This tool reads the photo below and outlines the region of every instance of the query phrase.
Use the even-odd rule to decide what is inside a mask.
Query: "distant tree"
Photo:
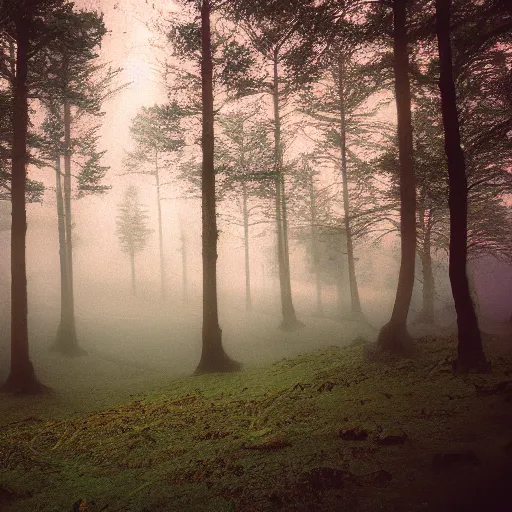
[[[354,43],[349,40],[332,46],[327,57],[327,66],[322,81],[312,90],[303,95],[301,99],[301,110],[312,120],[308,123],[309,131],[320,131],[320,137],[316,136],[315,159],[323,163],[334,164],[340,171],[344,229],[346,236],[346,250],[351,301],[351,317],[363,318],[358,288],[355,264],[354,247],[359,237],[372,234],[376,225],[382,221],[377,208],[378,191],[373,182],[373,169],[369,169],[363,158],[357,156],[358,151],[364,154],[378,149],[377,137],[388,131],[388,126],[375,120],[375,116],[382,102],[378,102],[374,108],[368,109],[368,100],[382,89],[381,77],[368,65],[357,61],[361,58]]]
[[[250,108],[248,112],[237,111],[221,116],[219,122],[222,129],[219,138],[218,149],[216,153],[216,170],[221,179],[219,185],[219,194],[222,201],[229,204],[235,203],[241,207],[242,222],[239,222],[239,212],[233,216],[222,215],[231,223],[242,225],[244,230],[244,243],[246,310],[252,310],[250,264],[250,227],[256,224],[260,224],[268,221],[263,211],[262,199],[269,199],[268,185],[273,179],[273,156],[268,146],[269,128],[267,124],[255,119],[258,113]]]
[[[122,251],[128,254],[130,258],[131,268],[132,295],[137,296],[135,264],[135,255],[146,247],[150,235],[152,231],[147,226],[147,214],[140,202],[137,188],[133,186],[129,186],[125,192],[123,202],[118,206],[117,229],[117,234]]]
[[[267,94],[271,96],[273,109],[275,214],[277,241],[277,250],[281,298],[282,320],[280,327],[285,330],[294,330],[305,325],[298,320],[293,303],[290,272],[287,199],[285,172],[283,132],[282,127],[284,106],[291,94],[303,89],[305,84],[317,77],[315,71],[310,67],[304,73],[299,72],[303,63],[298,60],[293,52],[298,43],[297,35],[300,19],[289,12],[282,12],[278,8],[270,14],[258,9],[256,5],[233,3],[228,11],[234,21],[242,27],[251,46],[262,62],[260,67],[272,69],[267,74],[258,70],[249,88],[245,86],[236,93],[240,95],[257,94]]]
[[[323,257],[326,253],[324,246],[326,240],[325,229],[331,222],[331,213],[330,209],[332,198],[331,190],[332,186],[328,185],[318,190],[319,172],[311,163],[311,155],[303,154],[290,177],[290,207],[293,212],[296,221],[292,229],[292,236],[297,240],[305,245],[307,254],[309,258],[311,272],[315,274],[316,294],[316,315],[323,316],[322,295],[322,281],[329,273],[325,265],[325,261]],[[337,263],[341,262],[337,258]]]
[[[161,293],[163,299],[167,296],[164,256],[161,204],[162,197],[160,188],[168,183],[162,182],[161,172],[169,168],[170,158],[183,148],[185,143],[180,124],[181,119],[185,116],[176,102],[166,105],[155,105],[151,107],[142,107],[132,122],[130,132],[136,147],[133,151],[128,153],[124,163],[125,168],[128,174],[135,173],[145,174],[154,177],[155,181],[158,218]]]

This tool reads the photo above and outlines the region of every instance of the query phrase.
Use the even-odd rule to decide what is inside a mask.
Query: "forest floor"
[[[229,511],[252,512],[283,510],[300,512],[321,511],[468,511],[503,512],[512,510],[512,348],[506,339],[487,338],[486,347],[494,371],[490,375],[452,376],[450,362],[454,355],[455,339],[429,336],[418,339],[419,356],[382,365],[367,362],[361,338],[350,345],[324,348],[271,363],[263,362],[235,374],[182,377],[171,381],[162,374],[150,377],[143,364],[126,366],[126,380],[115,383],[116,404],[100,389],[109,385],[109,376],[99,377],[101,369],[86,358],[72,361],[75,383],[92,395],[98,393],[98,403],[76,406],[59,394],[33,398],[1,397],[0,415],[0,509],[10,511],[127,511]]]

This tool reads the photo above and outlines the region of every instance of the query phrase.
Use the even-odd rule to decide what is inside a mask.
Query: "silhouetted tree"
[[[27,299],[26,254],[25,250],[27,225],[26,218],[26,166],[28,161],[27,140],[29,121],[28,99],[29,91],[34,91],[34,81],[31,73],[45,48],[54,40],[60,37],[67,29],[65,22],[72,10],[72,4],[62,0],[43,0],[36,2],[29,0],[4,0],[0,5],[0,36],[3,42],[13,42],[6,45],[9,49],[7,54],[2,50],[2,71],[7,73],[12,89],[13,106],[12,125],[12,162],[11,185],[12,218],[11,241],[11,364],[10,373],[6,382],[2,387],[3,391],[23,393],[37,393],[46,389],[37,380],[29,355],[29,346],[27,316],[28,308]]]
[[[467,221],[468,188],[464,155],[461,144],[455,85],[453,75],[452,54],[450,36],[450,0],[436,0],[436,28],[438,43],[440,70],[439,83],[445,140],[445,148],[448,165],[449,187],[450,231],[450,250],[449,273],[457,315],[458,337],[458,355],[454,369],[459,372],[478,371],[485,371],[490,368],[483,351],[481,336],[469,286],[466,267],[467,257],[467,238],[468,234]]]

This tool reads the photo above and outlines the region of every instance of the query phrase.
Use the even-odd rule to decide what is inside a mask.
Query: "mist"
[[[350,2],[300,0],[295,2],[92,0],[41,2],[0,0],[0,510],[239,511],[503,511],[512,507],[508,489],[512,481],[512,380],[512,131],[510,94],[512,12],[505,2]]]

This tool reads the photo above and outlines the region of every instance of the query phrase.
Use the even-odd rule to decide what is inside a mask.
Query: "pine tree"
[[[148,242],[149,236],[152,232],[147,226],[148,215],[141,205],[139,198],[139,193],[136,187],[130,185],[125,192],[123,202],[118,206],[117,229],[117,234],[122,251],[129,255],[131,266],[131,274],[132,292],[135,297],[137,294],[135,263],[135,256],[145,248]]]
[[[39,98],[48,113],[43,127],[44,139],[44,155],[49,164],[56,172],[57,211],[59,234],[59,246],[61,269],[61,318],[53,349],[69,356],[79,356],[87,353],[79,346],[75,325],[74,300],[72,230],[72,165],[79,166],[77,177],[78,198],[93,193],[104,193],[108,188],[101,183],[108,169],[100,163],[104,152],[97,151],[99,124],[90,126],[86,121],[102,115],[101,107],[104,100],[115,92],[113,82],[119,71],[98,63],[97,50],[106,31],[102,17],[95,12],[71,12],[67,18],[68,30],[80,38],[71,38],[68,32],[61,38],[52,42],[44,51],[49,70],[45,86]],[[62,154],[64,162],[63,173],[61,162]]]
[[[256,119],[260,112],[253,110],[249,107],[247,112],[238,110],[220,117],[219,124],[222,130],[218,138],[219,142],[215,157],[217,174],[220,176],[219,195],[224,204],[241,204],[242,223],[239,222],[239,212],[233,217],[225,214],[221,217],[229,222],[243,226],[244,234],[245,290],[246,300],[246,311],[252,311],[250,259],[250,227],[267,221],[262,211],[263,206],[259,199],[269,200],[268,183],[273,181],[273,157],[268,145],[269,128],[267,124]],[[257,214],[257,220],[253,219]]]
[[[466,267],[468,230],[467,219],[468,205],[468,187],[464,154],[461,143],[455,84],[453,74],[452,53],[450,35],[450,0],[436,0],[436,28],[438,44],[440,68],[439,88],[440,92],[449,180],[450,242],[450,252],[449,273],[457,314],[458,336],[458,355],[455,365],[456,372],[487,371],[490,367],[484,355],[478,321],[471,296]]]
[[[32,72],[46,47],[64,33],[66,29],[64,20],[71,11],[73,5],[63,0],[42,0],[38,2],[27,0],[4,0],[0,5],[0,27],[2,40],[12,42],[7,44],[8,54],[2,53],[3,70],[12,87],[13,108],[12,123],[12,166],[10,191],[12,208],[11,253],[11,364],[10,373],[6,382],[2,387],[3,391],[23,393],[37,393],[47,389],[37,380],[29,355],[29,344],[27,314],[28,310],[25,243],[27,226],[26,215],[26,166],[28,161],[27,138],[29,122],[29,92],[35,92],[36,86]]]
[[[363,153],[378,149],[377,136],[386,133],[388,128],[384,123],[375,121],[374,116],[381,104],[368,111],[367,101],[382,89],[381,77],[367,65],[359,62],[358,47],[349,41],[344,44],[338,43],[332,47],[327,56],[327,62],[324,79],[315,89],[304,94],[301,99],[301,109],[311,120],[308,124],[312,131],[321,130],[321,138],[316,137],[315,158],[319,161],[332,164],[339,168],[342,180],[342,201],[344,216],[343,222],[346,235],[346,245],[351,303],[351,317],[359,319],[363,318],[357,283],[354,252],[358,232],[370,233],[375,222],[377,189],[373,186],[371,173],[360,167],[366,167],[361,159],[356,156],[359,149]]]
[[[135,150],[128,154],[124,164],[128,174],[135,173],[147,174],[154,177],[155,181],[158,218],[158,229],[159,243],[161,292],[162,298],[166,298],[167,292],[164,258],[161,201],[161,187],[167,184],[162,181],[162,170],[169,169],[172,162],[171,158],[183,147],[185,142],[183,138],[180,122],[183,115],[179,106],[175,102],[168,105],[155,105],[151,107],[143,107],[133,120],[130,130],[132,138],[136,145]]]
[[[201,175],[202,219],[203,305],[202,353],[196,373],[230,372],[239,370],[241,365],[226,354],[222,344],[222,331],[219,324],[217,288],[217,242],[218,238],[215,171],[214,162],[215,147],[214,124],[215,120],[214,107],[214,86],[229,87],[237,78],[242,76],[250,62],[245,51],[235,40],[233,36],[219,39],[212,29],[211,19],[212,13],[221,2],[213,0],[203,0],[192,3],[182,0],[182,4],[188,4],[195,21],[176,22],[171,27],[169,38],[173,45],[175,56],[192,64],[199,74],[182,69],[173,71],[180,73],[181,80],[177,81],[178,86],[187,91],[186,97],[188,101],[185,110],[192,115],[201,113],[201,150],[202,154]],[[229,59],[213,59],[219,55],[231,55]]]

